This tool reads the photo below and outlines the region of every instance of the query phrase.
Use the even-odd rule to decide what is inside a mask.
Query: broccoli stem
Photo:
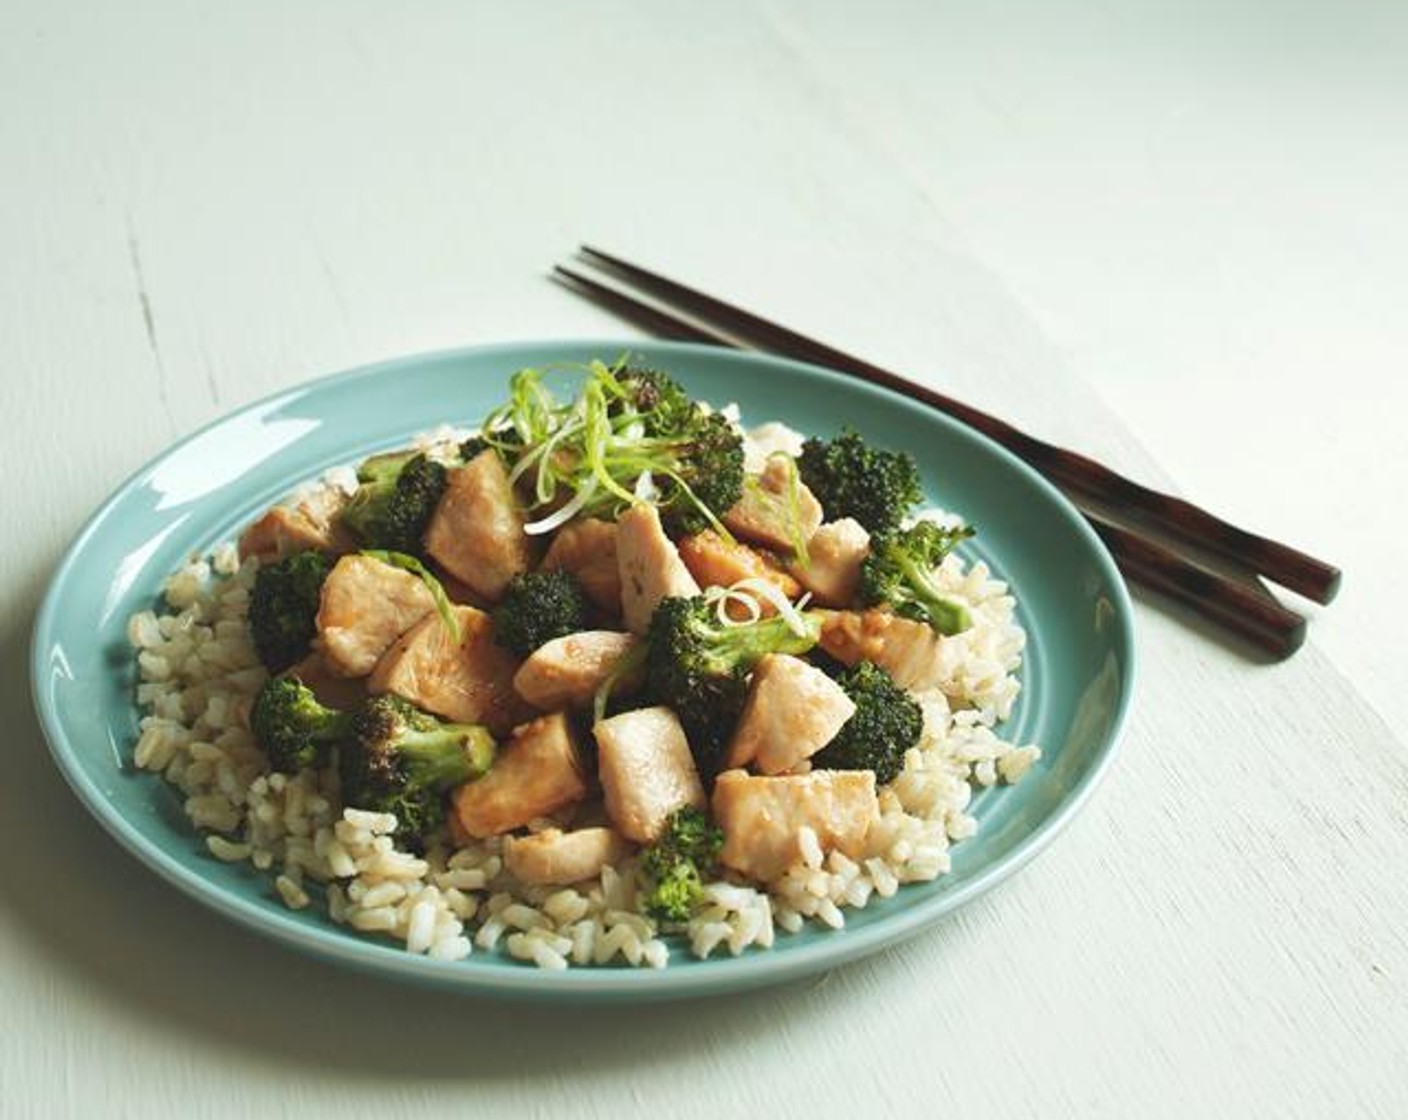
[[[412,785],[446,789],[479,777],[488,771],[494,759],[495,743],[489,732],[481,726],[448,724],[434,730],[404,730],[397,740],[396,746],[404,760],[406,776]]]
[[[956,635],[972,626],[971,614],[965,605],[943,594],[933,583],[931,573],[910,554],[898,549],[898,565],[913,591],[915,599],[925,611],[933,628],[946,636]]]
[[[740,665],[749,669],[766,654],[773,653],[798,655],[808,652],[816,645],[820,632],[820,618],[804,612],[805,631],[799,634],[784,618],[777,616],[746,625],[718,627],[711,632],[712,656],[725,663],[728,670]]]

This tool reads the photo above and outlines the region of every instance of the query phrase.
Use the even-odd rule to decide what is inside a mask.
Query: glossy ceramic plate
[[[1129,704],[1132,676],[1131,610],[1126,590],[1107,552],[1071,506],[1033,471],[984,438],[901,396],[802,364],[687,345],[586,341],[485,347],[406,358],[316,381],[241,409],[179,443],[124,483],[80,533],[54,576],[39,613],[32,651],[32,687],[54,758],[81,800],[120,843],[176,886],[233,920],[322,957],[392,976],[475,993],[507,997],[649,999],[717,993],[795,979],[861,957],[912,935],[1001,881],[1031,859],[1081,806],[1109,763]],[[1012,741],[1040,743],[1044,756],[1018,785],[983,791],[973,801],[979,834],[954,848],[952,873],[847,914],[845,930],[780,934],[774,948],[699,962],[677,943],[667,969],[588,968],[549,972],[485,951],[458,963],[427,959],[337,926],[314,909],[292,913],[278,901],[268,876],[211,858],[170,786],[130,765],[138,718],[133,700],[134,668],[124,629],[132,612],[154,605],[164,578],[191,555],[232,537],[257,514],[301,482],[442,423],[473,424],[504,397],[509,374],[520,367],[613,358],[629,350],[676,375],[692,393],[718,403],[736,401],[749,424],[777,418],[807,433],[830,434],[850,422],[876,443],[915,454],[931,501],[964,514],[981,530],[963,549],[1012,583],[1029,641],[1022,699],[1001,734]]]

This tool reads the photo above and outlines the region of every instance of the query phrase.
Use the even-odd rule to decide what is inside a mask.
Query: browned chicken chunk
[[[801,828],[813,830],[823,852],[838,850],[855,859],[863,856],[866,836],[879,814],[873,771],[813,771],[804,775],[754,776],[735,769],[718,776],[712,798],[713,816],[726,837],[719,858],[724,865],[762,881],[772,881],[790,867],[803,862]]]
[[[341,676],[333,672],[321,651],[314,651],[285,671],[283,675],[296,678],[313,692],[319,702],[328,707],[341,710],[349,710],[356,707],[367,695],[364,679]]]
[[[903,618],[886,611],[870,610],[863,612],[840,611],[827,612],[823,622],[819,644],[824,651],[847,665],[853,665],[862,660],[873,661],[889,672],[899,686],[909,690],[939,687],[942,677],[940,650],[941,636],[927,624]]]
[[[506,837],[504,843],[504,861],[509,871],[522,882],[543,885],[566,885],[597,877],[605,866],[616,863],[628,853],[630,845],[611,828],[594,827],[565,832],[553,828],[523,837]]]
[[[615,524],[597,519],[587,518],[569,523],[556,532],[541,565],[544,570],[563,569],[576,576],[593,603],[613,616],[621,612],[621,584],[617,556],[617,530]]]
[[[580,631],[548,642],[536,649],[522,664],[513,679],[513,686],[524,700],[538,708],[547,710],[584,705],[591,702],[597,691],[616,668],[619,660],[639,642],[634,635],[609,631]],[[614,692],[626,692],[639,681],[623,679],[616,684]]]
[[[617,554],[620,578],[622,606],[627,629],[636,634],[645,634],[656,605],[666,597],[699,595],[700,588],[680,558],[675,547],[663,530],[657,509],[642,502],[621,513],[617,523]]]
[[[705,807],[705,795],[684,732],[675,714],[667,707],[654,707],[625,712],[597,723],[594,730],[599,749],[599,774],[608,816],[624,836],[641,844],[657,839],[670,814],[683,806]]]
[[[292,505],[279,505],[270,509],[246,529],[239,542],[240,559],[256,556],[264,563],[272,563],[294,553],[314,549],[339,554],[353,550],[354,542],[336,517],[347,498],[339,491],[329,488],[303,499]]]
[[[555,712],[517,728],[510,743],[502,749],[487,775],[458,787],[452,795],[453,812],[460,831],[479,840],[516,829],[582,799],[589,790],[577,746],[565,715]]]
[[[421,578],[366,555],[350,554],[338,560],[323,585],[317,618],[318,644],[332,672],[353,677],[369,674],[388,647],[434,608],[434,599]]]
[[[470,606],[482,609],[489,609],[492,605],[488,600],[458,579],[442,570],[439,576],[440,582],[448,600],[454,604]]]
[[[739,542],[732,542],[710,529],[680,540],[678,547],[680,557],[700,587],[730,586],[744,579],[759,579],[774,584],[788,599],[795,599],[801,592],[801,584],[784,570],[775,558]],[[764,602],[765,611],[771,614],[771,608]]]
[[[849,518],[821,525],[807,543],[807,564],[793,563],[789,570],[811,594],[816,605],[826,607],[840,607],[849,605],[855,597],[862,563],[869,554],[869,534],[857,521]]]
[[[394,692],[425,710],[457,723],[482,723],[496,734],[503,734],[535,714],[534,707],[526,703],[513,688],[513,678],[519,664],[512,654],[494,641],[491,617],[469,606],[451,606],[459,631],[458,644],[438,613],[433,611],[389,647],[367,681],[371,693]]]
[[[497,601],[514,575],[527,571],[533,562],[530,543],[504,467],[495,452],[488,449],[463,466],[449,471],[446,490],[426,531],[425,546],[430,556],[477,594],[491,601]]]
[[[785,456],[776,456],[769,459],[762,473],[746,479],[741,499],[723,515],[723,521],[727,528],[743,539],[791,555],[797,536],[806,542],[821,524],[823,515],[821,505],[807,487],[792,475],[795,469],[791,460]]]
[[[842,688],[822,671],[791,655],[771,654],[762,658],[755,667],[747,700],[729,748],[726,763],[730,768],[752,766],[764,774],[786,773],[826,745],[855,712],[855,704]]]

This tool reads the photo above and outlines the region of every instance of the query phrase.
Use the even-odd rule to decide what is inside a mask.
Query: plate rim
[[[29,667],[32,700],[50,756],[84,807],[127,852],[190,898],[225,917],[298,950],[359,969],[471,995],[535,999],[612,998],[643,1001],[716,994],[783,983],[835,967],[908,939],[1014,875],[1042,853],[1081,811],[1110,770],[1126,730],[1138,673],[1133,608],[1128,589],[1108,549],[1067,498],[1034,468],[985,435],[903,393],[861,381],[826,367],[758,352],[728,350],[705,344],[641,339],[565,338],[531,339],[422,350],[311,377],[224,412],[161,449],[116,485],[76,532],[46,584],[31,632]],[[427,363],[530,353],[535,350],[626,351],[640,349],[747,365],[760,362],[802,377],[858,389],[914,409],[1001,460],[1043,494],[1086,547],[1113,595],[1118,628],[1111,640],[1120,655],[1121,681],[1109,731],[1089,766],[1056,807],[1006,853],[954,887],[860,929],[843,928],[774,956],[769,950],[698,962],[687,968],[570,968],[559,972],[534,968],[466,969],[463,962],[438,961],[334,927],[309,927],[292,915],[250,901],[190,869],[131,825],[78,763],[78,752],[44,690],[63,587],[73,577],[88,545],[121,500],[165,461],[210,431],[284,400]]]

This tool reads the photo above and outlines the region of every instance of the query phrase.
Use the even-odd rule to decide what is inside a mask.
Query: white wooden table
[[[1408,670],[1402,641],[1408,329],[1408,75],[1403,5],[1159,2],[1126,16],[1101,3],[1026,1],[979,11],[929,4],[500,5],[45,3],[12,2],[0,10],[0,379],[6,527],[0,537],[5,778],[0,783],[0,1113],[6,1117],[327,1115],[606,1116],[1214,1116],[1408,1116]],[[1036,865],[925,937],[806,987],[698,1005],[576,1012],[493,1007],[362,978],[293,955],[208,915],[126,857],[87,818],[50,763],[31,712],[24,670],[28,631],[46,576],[86,514],[129,472],[176,438],[236,405],[313,375],[401,353],[479,341],[620,333],[618,325],[544,280],[544,268],[582,238],[619,249],[934,383],[1346,567],[1346,589],[1290,663],[1257,666],[1141,602],[1139,696],[1118,766],[1085,813]]]

